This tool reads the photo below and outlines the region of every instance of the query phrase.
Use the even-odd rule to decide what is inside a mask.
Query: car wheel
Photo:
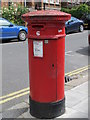
[[[79,27],[79,31],[82,32],[83,32],[84,28],[83,25],[80,25]]]
[[[21,41],[25,41],[26,39],[26,32],[24,31],[20,31],[18,37],[19,40]]]

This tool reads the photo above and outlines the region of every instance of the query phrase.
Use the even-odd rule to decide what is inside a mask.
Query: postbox
[[[66,13],[54,10],[46,10],[44,11],[35,11],[27,13],[23,15],[22,14],[22,19],[28,23],[28,40],[29,60],[29,69],[30,89],[30,112],[32,116],[39,118],[54,118],[58,116],[63,114],[65,111],[65,104],[64,85],[64,74],[65,54],[65,22],[70,19],[71,15]]]

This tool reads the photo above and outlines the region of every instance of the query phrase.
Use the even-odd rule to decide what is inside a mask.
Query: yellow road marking
[[[28,88],[23,89],[12,93],[4,96],[1,96],[0,99],[2,99],[13,96],[15,95],[26,91],[29,90],[29,86]]]
[[[87,70],[88,70],[88,66],[87,68],[81,70],[74,73],[69,74],[69,76],[75,75]]]
[[[0,100],[0,104],[3,104],[16,98],[18,98],[25,95],[30,93],[29,88],[30,87],[23,89],[12,93],[4,96],[1,96],[0,99],[4,99],[5,100]],[[88,69],[90,66],[90,65],[83,67],[70,72],[65,74],[65,75],[69,75],[70,76],[78,74],[86,70],[88,70]]]
[[[83,25],[87,25],[89,24],[85,24]]]
[[[28,94],[29,94],[30,91],[26,91],[28,92],[25,92],[21,94],[8,98],[4,100],[1,100],[0,103],[1,104],[5,103],[14,99],[25,95]]]
[[[80,71],[90,67],[90,65],[83,67],[70,72],[69,72],[64,75],[69,75]]]

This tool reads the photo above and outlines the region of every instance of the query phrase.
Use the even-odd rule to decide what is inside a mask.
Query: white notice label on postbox
[[[34,56],[37,57],[43,57],[43,41],[33,41],[33,48]]]

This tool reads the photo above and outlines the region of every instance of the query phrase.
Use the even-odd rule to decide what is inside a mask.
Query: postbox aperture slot
[[[38,30],[44,29],[44,25],[32,25],[32,28],[35,29],[40,29]]]
[[[41,25],[32,25],[32,28],[43,28],[45,26]]]

